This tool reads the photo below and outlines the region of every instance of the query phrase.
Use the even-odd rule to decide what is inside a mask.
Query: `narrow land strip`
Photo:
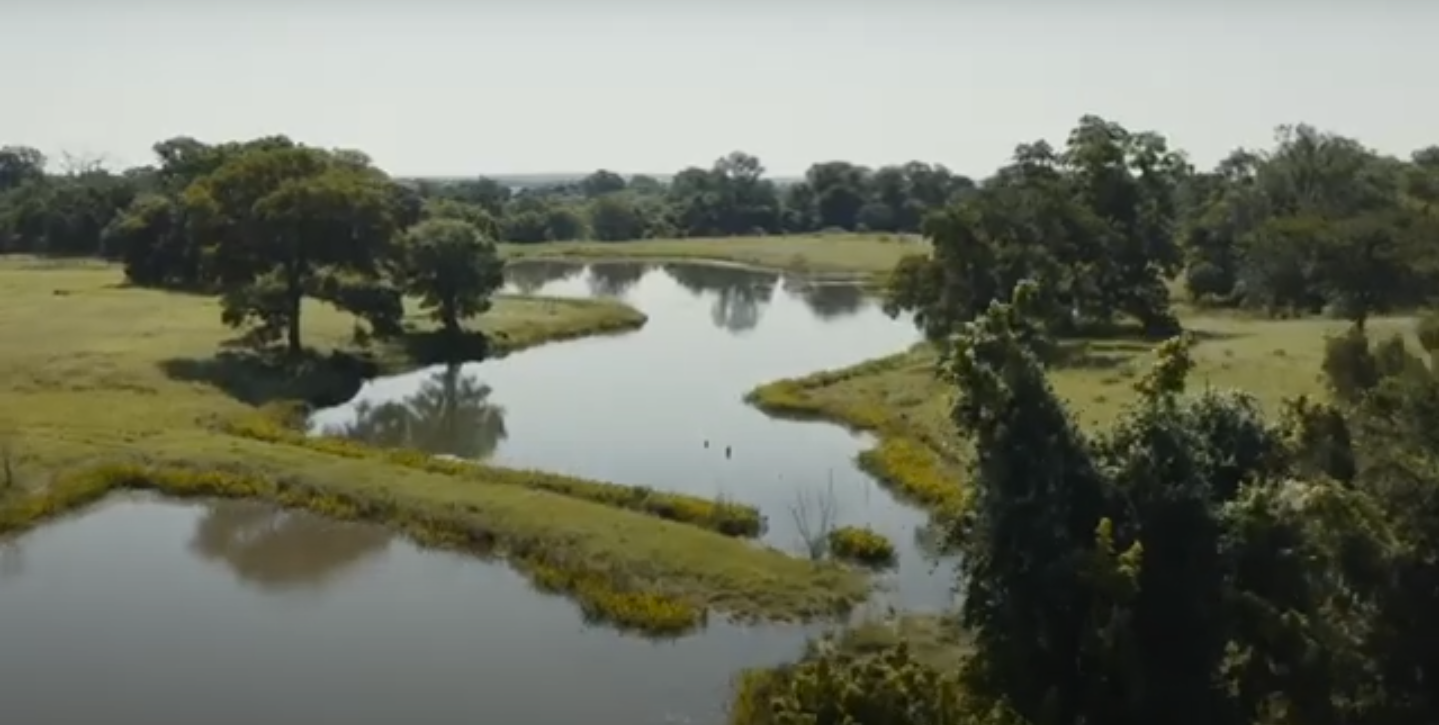
[[[126,288],[117,268],[88,264],[34,268],[33,261],[0,260],[0,381],[0,442],[19,489],[0,498],[0,532],[21,530],[119,488],[148,488],[177,495],[256,496],[333,515],[384,520],[428,541],[505,553],[542,588],[566,591],[590,612],[642,631],[671,632],[696,623],[709,608],[744,617],[790,619],[832,612],[865,597],[868,580],[857,571],[804,561],[689,523],[667,520],[643,505],[607,505],[577,492],[607,490],[599,481],[515,485],[533,474],[483,466],[459,474],[398,463],[382,452],[358,456],[235,434],[227,428],[257,413],[257,406],[293,401],[295,389],[218,352],[227,336],[213,298]],[[598,331],[632,329],[644,323],[643,314],[616,302],[499,298],[480,326],[509,350]],[[345,349],[353,321],[320,304],[305,308],[305,335],[311,345],[321,349]],[[391,370],[406,364],[402,352],[383,349],[377,357]]]

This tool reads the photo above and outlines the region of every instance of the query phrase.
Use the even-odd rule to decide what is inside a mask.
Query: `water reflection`
[[[333,722],[357,725],[453,721],[527,725],[720,723],[730,680],[740,670],[793,660],[816,627],[731,625],[716,618],[704,632],[676,642],[659,644],[583,625],[568,599],[537,594],[526,579],[509,568],[453,552],[422,550],[398,536],[384,552],[297,596],[232,576],[231,567],[269,581],[300,581],[361,549],[361,527],[334,527],[311,537],[311,524],[229,504],[210,514],[204,505],[133,498],[111,501],[25,534],[26,571],[0,585],[0,685],[7,723],[151,722],[220,725]],[[199,548],[216,551],[210,563],[183,545],[193,531]],[[83,697],[56,697],[67,688]],[[217,658],[223,661],[223,676],[216,677]]]
[[[265,591],[276,591],[322,585],[361,561],[385,550],[391,541],[391,534],[379,527],[327,519],[304,512],[284,510],[264,503],[248,501],[218,501],[212,503],[197,522],[189,549],[204,560],[222,562],[244,582]]]
[[[519,294],[531,294],[545,285],[572,277],[581,273],[584,267],[573,262],[535,259],[507,265],[505,272],[505,280],[514,286]]]
[[[602,262],[590,264],[587,281],[591,294],[597,297],[621,297],[643,278],[650,269],[649,265],[627,262]]]
[[[676,282],[695,295],[716,294],[711,308],[711,320],[715,326],[736,333],[752,330],[758,325],[764,308],[771,300],[779,274],[728,266],[688,264],[666,264],[663,268]]]
[[[0,580],[17,577],[24,572],[24,554],[20,539],[17,537],[9,540],[0,540]]]
[[[799,298],[822,320],[829,321],[855,315],[863,309],[866,303],[864,291],[859,285],[851,284],[810,282],[797,277],[785,279],[785,291]]]
[[[472,376],[463,374],[460,365],[435,368],[419,385],[414,393],[403,398],[375,403],[364,399],[355,406],[353,417],[342,424],[325,428],[326,435],[345,437],[384,447],[404,448],[474,460],[487,459],[507,437],[504,408],[489,401],[492,389]]]

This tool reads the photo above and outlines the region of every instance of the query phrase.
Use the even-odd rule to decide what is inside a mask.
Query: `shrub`
[[[961,709],[960,689],[957,678],[918,662],[903,643],[880,653],[856,656],[823,650],[797,664],[769,670],[749,670],[738,677],[729,712],[728,725],[954,725],[968,721]]]
[[[892,564],[895,558],[895,550],[893,544],[883,536],[866,527],[843,526],[834,529],[828,533],[829,550],[834,557],[873,566],[880,566]]]

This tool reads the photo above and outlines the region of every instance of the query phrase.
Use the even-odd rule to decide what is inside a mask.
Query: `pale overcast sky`
[[[813,161],[841,159],[872,165],[920,159],[982,177],[1004,161],[1017,142],[1043,137],[1057,142],[1080,115],[1093,112],[1135,129],[1157,129],[1207,167],[1233,147],[1267,145],[1278,123],[1300,121],[1352,135],[1385,152],[1402,153],[1438,141],[1439,2],[1349,2],[1008,2],[973,0],[690,0],[350,1],[169,2],[0,0],[0,144],[28,144],[47,153],[104,154],[117,165],[149,163],[151,142],[179,134],[214,142],[280,132],[309,144],[361,148],[394,175],[452,175],[579,171],[670,172],[739,149],[758,155],[774,175],[799,174]]]

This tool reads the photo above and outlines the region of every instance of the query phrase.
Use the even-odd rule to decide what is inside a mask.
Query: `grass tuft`
[[[829,552],[836,558],[876,567],[888,566],[894,563],[896,554],[894,546],[887,538],[867,527],[843,526],[831,531],[828,536]]]

